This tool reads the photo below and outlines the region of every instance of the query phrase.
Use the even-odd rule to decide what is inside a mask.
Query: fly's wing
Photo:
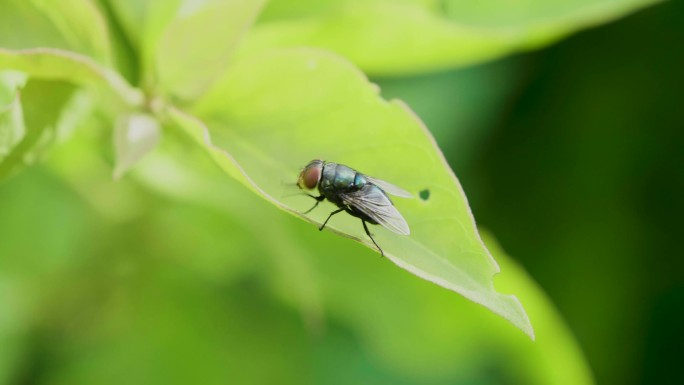
[[[354,192],[341,194],[342,200],[346,205],[354,207],[374,220],[384,227],[396,233],[403,235],[409,235],[410,231],[406,222],[402,216],[389,199],[379,187],[367,184],[361,189]]]
[[[374,184],[379,187],[387,193],[396,196],[404,198],[413,198],[412,194],[390,183],[383,180],[367,176],[363,175],[370,183]]]

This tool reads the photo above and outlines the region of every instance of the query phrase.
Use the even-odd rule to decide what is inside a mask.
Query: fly
[[[412,198],[411,194],[404,190],[387,182],[362,174],[351,168],[341,164],[319,160],[312,160],[300,173],[297,184],[300,189],[311,190],[317,188],[320,196],[306,194],[316,200],[315,205],[302,214],[307,214],[317,207],[319,203],[326,199],[337,206],[338,210],[333,211],[319,228],[319,231],[323,229],[332,216],[344,211],[353,216],[361,219],[365,232],[384,257],[384,252],[376,242],[368,230],[367,223],[380,225],[398,234],[409,235],[410,231],[406,221],[394,206],[388,195],[389,194],[405,198]]]

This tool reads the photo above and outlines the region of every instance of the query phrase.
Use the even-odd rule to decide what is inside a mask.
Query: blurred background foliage
[[[450,73],[401,81],[380,82],[386,95],[405,98],[433,131],[463,185],[479,224],[491,229],[509,253],[515,256],[551,296],[579,340],[600,384],[676,383],[684,380],[676,365],[684,334],[679,329],[684,321],[684,264],[676,241],[681,233],[679,219],[684,209],[681,197],[684,187],[683,159],[684,119],[678,85],[684,84],[684,51],[672,48],[684,42],[683,3],[672,2],[646,10],[610,25],[580,33],[548,49]],[[465,96],[461,84],[475,84],[478,91]],[[428,101],[421,87],[430,88],[435,99]]]
[[[497,289],[520,296],[539,335],[535,343],[491,312],[432,284],[409,275],[358,244],[312,227],[275,209],[218,171],[202,154],[168,132],[159,148],[130,175],[117,183],[112,181],[111,127],[104,117],[93,114],[72,137],[55,147],[48,160],[0,183],[0,384],[226,383],[247,384],[507,384],[592,383],[591,376],[561,318],[565,319],[599,384],[677,383],[684,381],[679,366],[684,318],[684,265],[675,241],[680,233],[684,183],[682,142],[684,119],[679,87],[684,83],[682,4],[670,1],[611,24],[579,33],[547,49],[456,70],[398,78],[375,78],[384,97],[404,99],[428,125],[465,189],[478,224],[496,234],[484,238],[505,273],[497,282]],[[531,284],[522,268],[541,286]]]

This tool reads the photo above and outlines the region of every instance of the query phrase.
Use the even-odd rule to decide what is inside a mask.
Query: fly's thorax
[[[333,184],[335,189],[342,191],[346,191],[352,189],[354,186],[354,181],[357,174],[356,171],[346,166],[338,164],[335,170],[335,174]]]
[[[319,183],[319,189],[321,192],[326,191],[332,189],[335,177],[335,172],[338,165],[332,162],[326,162],[323,164],[321,177]]]
[[[326,162],[323,166],[320,181],[318,186],[319,192],[334,204],[340,207],[344,205],[342,194],[347,192],[356,190],[354,183],[357,173],[356,171],[346,166],[339,164],[330,162]]]

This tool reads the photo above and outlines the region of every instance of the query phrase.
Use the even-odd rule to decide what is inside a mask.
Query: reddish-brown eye
[[[318,183],[318,181],[321,177],[321,167],[317,165],[311,166],[306,168],[302,173],[302,181],[306,187],[306,188],[311,189],[315,188]]]
[[[297,186],[301,189],[314,189],[318,184],[321,178],[324,162],[318,159],[314,159],[301,171],[297,182]]]

